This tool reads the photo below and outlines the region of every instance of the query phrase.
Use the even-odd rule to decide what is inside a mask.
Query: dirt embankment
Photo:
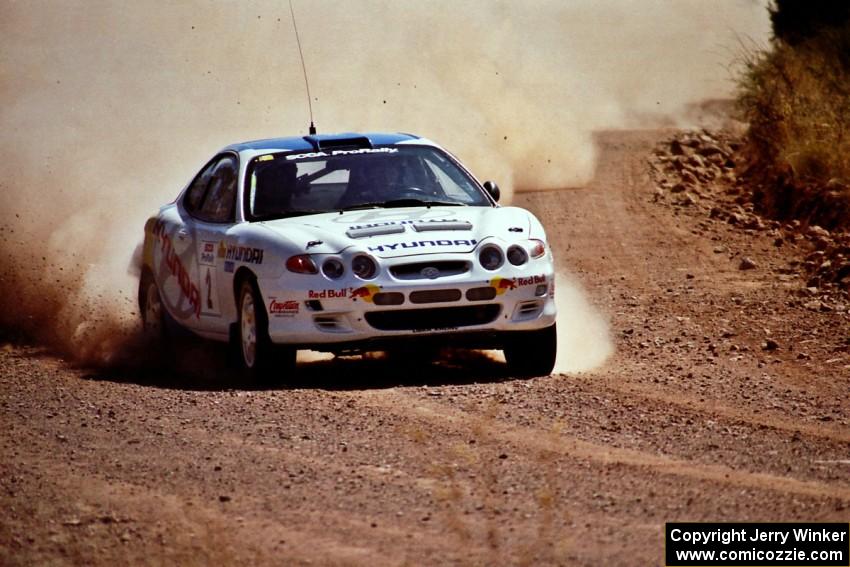
[[[512,379],[498,363],[484,357],[446,358],[432,365],[403,369],[381,360],[350,359],[302,364],[300,377],[278,390],[248,390],[225,375],[203,380],[178,372],[87,371],[74,368],[35,347],[7,344],[0,349],[0,476],[0,556],[5,564],[378,564],[660,564],[664,521],[846,520],[850,503],[848,468],[850,361],[847,312],[835,287],[810,294],[808,274],[800,272],[813,242],[806,233],[756,219],[737,198],[725,162],[710,167],[714,177],[677,192],[656,175],[667,174],[670,132],[617,132],[596,135],[600,158],[594,181],[579,188],[519,195],[516,203],[534,210],[547,226],[559,264],[581,282],[598,308],[608,316],[617,347],[614,356],[599,370],[528,380]],[[830,307],[809,309],[813,297]]]

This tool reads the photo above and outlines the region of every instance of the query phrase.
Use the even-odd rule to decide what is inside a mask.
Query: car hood
[[[530,214],[523,209],[514,207],[436,207],[420,207],[359,210],[340,213],[326,213],[268,221],[261,224],[302,251],[312,253],[339,253],[351,247],[356,247],[382,258],[387,258],[417,254],[456,252],[471,252],[483,239],[493,237],[514,241],[530,234]]]

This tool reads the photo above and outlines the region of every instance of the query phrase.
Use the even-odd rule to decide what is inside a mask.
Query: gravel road
[[[599,164],[595,179],[585,187],[516,195],[515,204],[529,208],[544,222],[561,268],[568,270],[609,322],[616,351],[602,367],[589,371],[521,381],[506,375],[502,364],[480,353],[448,355],[433,365],[404,367],[388,360],[351,358],[303,363],[297,379],[276,390],[246,389],[225,375],[79,368],[39,346],[14,342],[0,345],[0,564],[5,565],[497,565],[661,565],[665,521],[847,521],[850,516],[850,328],[847,311],[803,309],[797,296],[805,284],[794,275],[778,278],[775,269],[806,250],[776,245],[769,233],[743,230],[690,209],[659,203],[647,161],[665,131],[620,131],[598,133]],[[759,267],[740,270],[744,255]]]

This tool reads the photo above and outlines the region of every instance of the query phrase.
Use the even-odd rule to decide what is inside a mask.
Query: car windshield
[[[265,154],[254,158],[248,167],[246,201],[249,219],[259,220],[323,212],[385,207],[449,205],[460,206],[491,206],[491,202],[468,174],[444,153],[433,147],[421,146],[392,146],[363,149],[293,153],[287,152]]]

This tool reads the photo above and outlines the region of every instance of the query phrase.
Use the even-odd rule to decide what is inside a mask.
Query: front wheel
[[[510,372],[516,376],[531,377],[550,375],[554,367],[557,353],[557,337],[556,324],[540,330],[519,332],[510,337],[507,341],[503,350]]]
[[[251,376],[266,384],[278,383],[295,367],[295,349],[274,346],[269,337],[268,330],[268,317],[256,284],[251,280],[246,280],[241,283],[238,299],[238,319],[236,331],[236,350],[240,366]]]
[[[160,295],[156,284],[152,274],[148,271],[144,271],[141,277],[138,296],[140,312],[142,321],[142,330],[144,339],[152,344],[160,346],[164,342],[165,334],[165,314]]]

